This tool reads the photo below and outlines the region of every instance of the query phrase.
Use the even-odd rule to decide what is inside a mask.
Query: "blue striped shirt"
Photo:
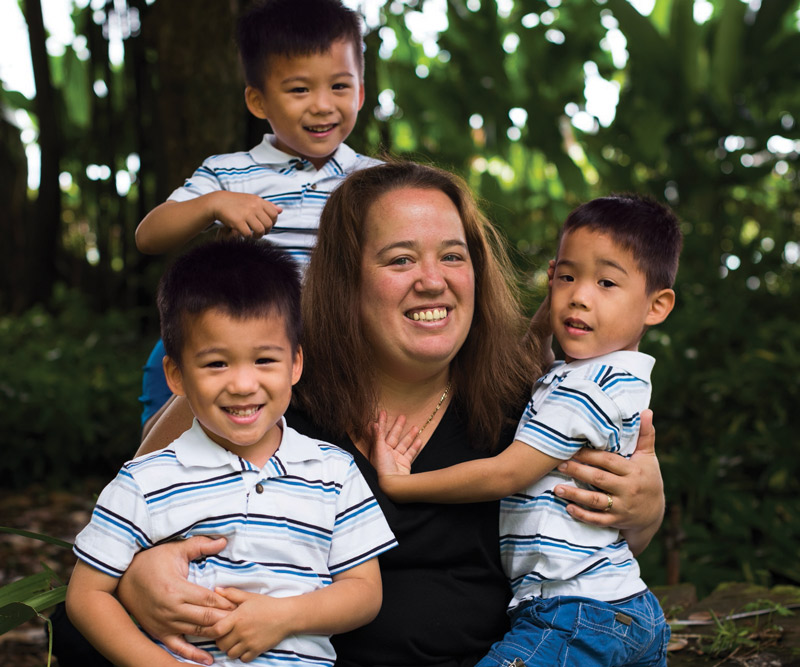
[[[227,545],[221,553],[189,564],[189,580],[210,589],[219,586],[278,597],[301,595],[329,585],[333,576],[369,560],[397,544],[376,501],[349,453],[331,444],[315,441],[284,425],[281,446],[261,470],[211,441],[196,422],[166,449],[126,462],[115,479],[102,491],[88,526],[76,537],[75,552],[86,563],[116,578],[122,575],[137,552],[163,542],[199,535],[227,537]],[[255,665],[334,665],[335,654],[327,635],[294,635],[249,663]],[[211,640],[189,636],[188,640],[214,655],[217,665],[238,665],[242,662],[228,659]]]
[[[576,484],[574,480],[554,470],[536,483],[501,502],[501,556],[514,593],[512,607],[529,598],[573,595],[614,602],[645,590],[646,586],[640,577],[638,565],[626,542],[616,529],[588,525],[572,519],[566,511],[566,502],[552,493],[554,486],[561,483]],[[648,407],[651,393],[650,376],[655,359],[639,352],[622,351],[596,358],[569,363],[557,362],[536,384],[531,398],[520,420],[515,438],[554,458],[567,460],[583,446],[617,453],[628,458],[633,453],[638,436],[641,411]]]
[[[221,190],[258,195],[283,208],[267,238],[288,251],[304,270],[314,246],[321,212],[331,192],[346,176],[355,171],[378,164],[378,160],[357,154],[345,144],[341,144],[331,158],[318,171],[309,161],[284,153],[271,144],[272,135],[266,134],[261,143],[249,151],[217,155],[207,158],[183,186],[173,192],[168,199],[180,202]]]

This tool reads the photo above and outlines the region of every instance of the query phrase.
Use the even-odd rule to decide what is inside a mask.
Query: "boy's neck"
[[[275,149],[299,159],[309,162],[318,171],[334,157],[335,151],[329,155],[322,158],[314,158],[297,154],[297,153],[280,144],[280,140],[273,133],[270,137],[270,143]],[[343,144],[338,144],[337,149]]]
[[[603,357],[621,352],[638,352],[638,343],[637,345],[623,349],[618,350],[614,350],[594,357],[588,357],[580,359],[576,359],[569,357],[565,355],[563,359],[565,363],[582,362],[590,362]]]

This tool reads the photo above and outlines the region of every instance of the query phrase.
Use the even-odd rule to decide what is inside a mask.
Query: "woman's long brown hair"
[[[437,168],[410,162],[389,162],[351,174],[331,195],[321,215],[318,239],[306,276],[302,300],[305,369],[296,396],[312,420],[336,438],[348,434],[357,439],[364,437],[378,410],[378,390],[375,370],[371,365],[372,352],[362,329],[359,313],[363,231],[369,207],[385,193],[402,188],[439,189],[452,200],[461,217],[475,274],[475,312],[468,337],[451,364],[450,375],[453,382],[453,404],[466,421],[472,445],[490,451],[497,445],[502,426],[523,406],[525,397],[541,370],[539,341],[525,336],[526,322],[523,317],[504,241],[478,208],[466,184],[455,175]]]

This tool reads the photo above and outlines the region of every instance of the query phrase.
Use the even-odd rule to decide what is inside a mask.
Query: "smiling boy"
[[[268,121],[272,129],[257,146],[248,151],[210,156],[168,200],[147,213],[135,232],[138,250],[152,255],[172,251],[215,225],[236,236],[260,238],[268,234],[271,241],[287,250],[304,271],[316,241],[320,213],[331,191],[349,174],[379,162],[356,153],[344,143],[352,131],[364,100],[363,72],[364,64],[360,16],[337,0],[263,0],[252,5],[237,21],[237,44],[246,80],[245,99],[249,111],[257,118]],[[142,426],[146,425],[171,396],[160,368],[165,349],[159,340],[144,367]]]
[[[501,499],[500,537],[501,557],[514,594],[509,609],[513,627],[476,667],[542,665],[581,666],[665,665],[669,630],[657,600],[642,581],[634,555],[646,547],[646,541],[628,533],[628,542],[616,528],[583,524],[567,514],[567,504],[553,493],[556,484],[575,483],[555,469],[583,446],[630,456],[635,448],[642,413],[648,406],[651,392],[650,375],[655,359],[637,351],[646,329],[665,320],[675,304],[674,283],[682,241],[678,220],[668,208],[647,198],[628,194],[594,199],[571,212],[562,229],[550,290],[550,326],[565,356],[537,381],[512,443],[500,454],[429,473],[407,474],[421,444],[413,428],[401,435],[402,421],[387,428],[384,416],[379,420],[377,466],[382,489],[394,500],[460,503]],[[608,512],[615,499],[608,493]]]
[[[336,657],[328,636],[350,630],[371,621],[380,609],[382,594],[377,555],[397,545],[377,503],[349,454],[330,444],[309,439],[287,426],[283,416],[301,372],[299,274],[290,256],[268,243],[236,239],[201,245],[178,259],[161,280],[158,303],[167,356],[163,362],[171,390],[187,399],[196,419],[192,427],[164,450],[128,462],[101,494],[89,525],[76,537],[75,550],[78,559],[67,592],[67,611],[75,626],[115,665],[159,667],[181,664],[175,656],[140,632],[114,595],[117,583],[137,552],[166,541],[201,535],[227,538],[221,553],[189,564],[188,580],[214,590],[237,606],[214,626],[206,638],[190,637],[169,645],[183,656],[209,664],[236,665],[258,659],[258,665],[312,664],[332,666]]]
[[[269,122],[272,132],[250,151],[210,156],[185,183],[143,219],[136,230],[137,248],[150,255],[174,250],[216,223],[241,236],[260,237],[269,233],[271,240],[288,251],[304,269],[316,239],[319,215],[331,190],[350,172],[375,164],[376,160],[358,155],[343,143],[352,131],[364,101],[362,40],[360,17],[338,0],[263,0],[254,4],[237,21],[237,43],[246,81],[245,100],[250,113]]]

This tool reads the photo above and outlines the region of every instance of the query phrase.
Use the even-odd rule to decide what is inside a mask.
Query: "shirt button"
[[[264,488],[262,484],[260,483],[258,483],[255,488],[255,489],[258,494],[262,494],[264,490]]]
[[[317,189],[317,185],[318,184],[314,183],[310,185],[310,187],[312,190],[316,190]]]

